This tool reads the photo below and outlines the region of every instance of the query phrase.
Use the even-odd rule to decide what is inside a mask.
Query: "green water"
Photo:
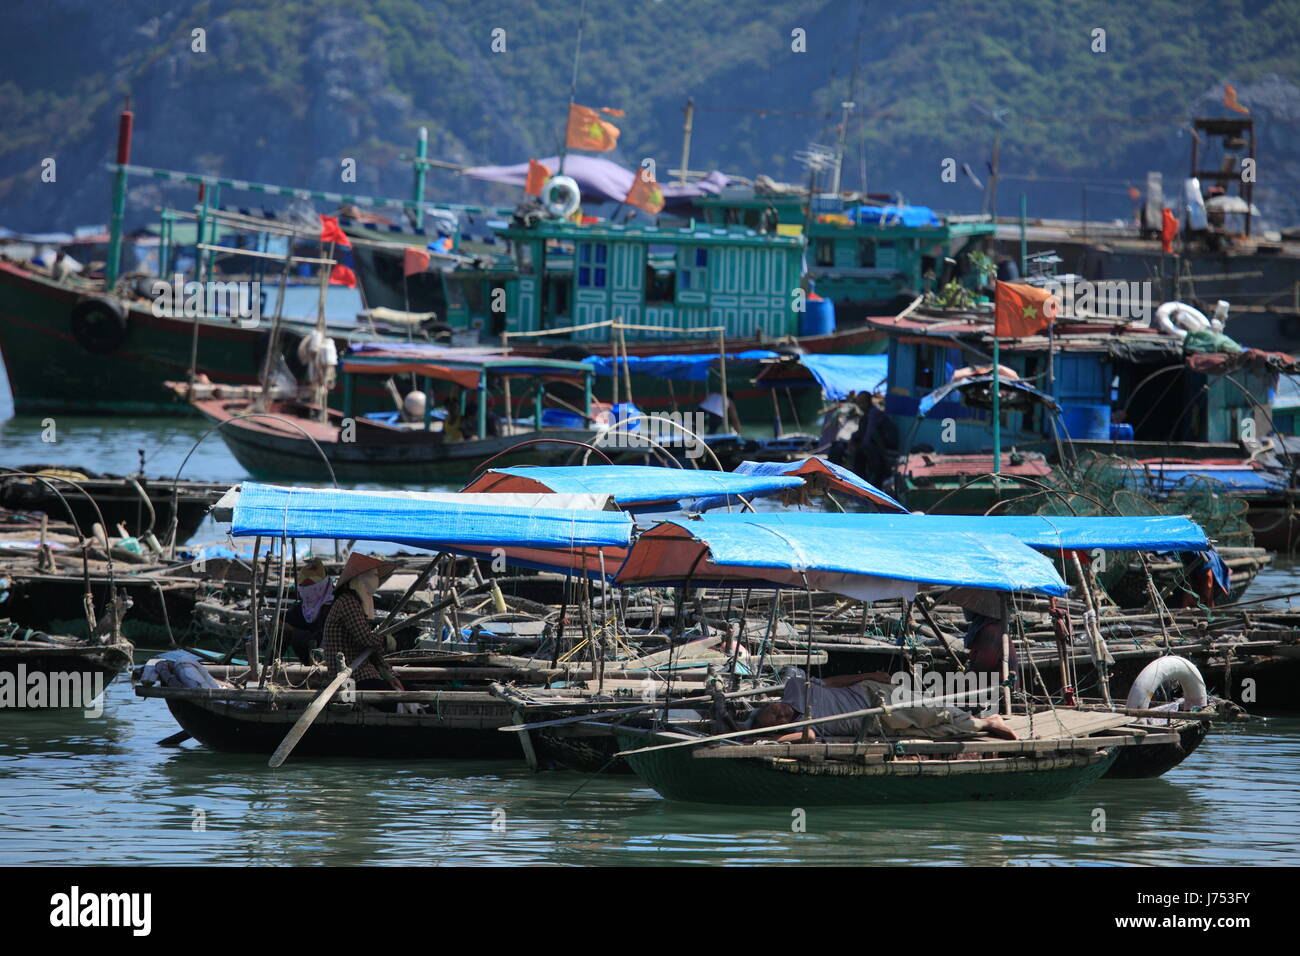
[[[1300,864],[1300,813],[1296,810],[1300,759],[1300,717],[1263,719],[1217,728],[1188,760],[1159,780],[1101,781],[1073,798],[1054,802],[965,804],[807,810],[804,832],[796,832],[791,810],[696,806],[666,801],[631,777],[586,777],[568,772],[529,773],[519,761],[371,761],[352,759],[293,759],[277,772],[267,769],[264,757],[218,754],[189,741],[177,750],[155,745],[178,729],[162,701],[135,698],[124,676],[109,686],[103,717],[91,720],[78,712],[0,713],[0,864],[396,864],[606,864],[767,863],[1102,864]],[[1263,575],[1248,598],[1300,590],[1300,571],[1286,565]]]
[[[123,678],[111,686],[104,716],[94,721],[76,713],[0,713],[0,864],[466,864],[903,863],[980,864],[1294,864],[1300,861],[1300,820],[1295,809],[1297,770],[1300,766],[1300,719],[1261,720],[1216,732],[1180,767],[1158,780],[1103,781],[1064,801],[808,810],[805,832],[793,832],[791,810],[671,804],[630,777],[587,778],[568,772],[529,773],[517,762],[374,762],[362,760],[294,760],[273,772],[262,758],[212,753],[191,742],[176,750],[154,744],[177,729],[161,702],[136,699]],[[1105,832],[1093,832],[1098,807],[1105,813]]]
[[[567,772],[528,773],[521,762],[379,762],[359,760],[292,760],[278,771],[267,770],[264,758],[213,753],[193,742],[168,750],[154,743],[178,730],[162,702],[135,699],[124,676],[109,687],[104,715],[94,720],[75,712],[0,712],[0,864],[503,864],[862,863],[1010,864],[1294,864],[1300,861],[1300,814],[1296,810],[1300,757],[1300,718],[1260,720],[1216,730],[1189,760],[1159,780],[1101,781],[1073,799],[1051,802],[808,810],[804,832],[795,832],[791,810],[671,804],[630,777],[587,778]],[[137,467],[136,448],[148,449],[148,474],[173,474],[204,427],[195,419],[59,419],[59,443],[42,443],[39,419],[19,418],[0,423],[0,466],[41,460],[125,473]],[[217,436],[204,440],[184,471],[187,477],[236,480],[244,476]],[[1247,598],[1300,591],[1300,572],[1287,564],[1263,574]],[[216,537],[219,529],[209,524],[198,537]]]

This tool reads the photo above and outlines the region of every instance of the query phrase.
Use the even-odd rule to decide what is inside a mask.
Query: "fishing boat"
[[[526,460],[543,461],[567,458],[597,435],[591,398],[591,371],[584,363],[552,359],[514,358],[431,346],[352,346],[339,363],[344,397],[341,410],[322,405],[319,390],[315,399],[269,398],[260,389],[232,390],[219,385],[172,383],[171,387],[212,423],[242,466],[255,476],[311,480],[428,481],[443,475],[468,475],[475,465],[519,447]],[[356,379],[384,380],[395,376],[408,377],[424,385],[416,401],[409,391],[401,412],[356,414],[350,401]],[[525,384],[513,397],[527,402],[528,418],[517,418],[510,384]]]
[[[1101,457],[1114,461],[1117,488],[1175,506],[1189,494],[1216,494],[1246,503],[1255,538],[1242,545],[1286,550],[1297,538],[1292,524],[1293,466],[1284,447],[1265,438],[1273,430],[1264,398],[1276,387],[1278,376],[1300,369],[1290,355],[1246,349],[1212,338],[1205,316],[1187,318],[1189,324],[1206,321],[1204,352],[1187,349],[1181,336],[1192,334],[1171,320],[1190,314],[1188,305],[1170,302],[1156,310],[1158,321],[1092,312],[1081,306],[1062,311],[1047,334],[1019,337],[999,345],[999,429],[993,429],[993,377],[986,361],[995,344],[992,310],[955,314],[921,308],[898,320],[867,320],[890,335],[886,408],[901,436],[894,494],[915,509],[974,514],[1006,509],[1008,501],[1036,495],[1056,470]],[[1043,275],[1034,282],[1055,289],[1063,280]]]
[[[1054,738],[1011,741],[966,740],[955,744],[904,741],[812,744],[799,751],[801,745],[749,743],[696,750],[652,750],[654,744],[682,744],[680,731],[668,738],[652,731],[643,736],[621,727],[615,733],[631,767],[641,779],[668,800],[725,805],[800,807],[815,806],[860,806],[994,800],[1063,799],[1098,781],[1113,765],[1122,746],[1139,743],[1146,736],[1116,735],[1100,738]],[[1166,742],[1176,738],[1173,734],[1153,735]]]
[[[196,532],[208,510],[227,488],[228,484],[185,480],[150,479],[139,473],[125,476],[99,473],[79,466],[25,464],[9,469],[0,478],[0,506],[17,510],[44,512],[55,520],[66,520],[69,507],[76,522],[87,529],[102,519],[110,530],[122,524],[139,539],[154,532],[166,537],[173,527],[180,540],[186,540]],[[57,492],[49,485],[8,471],[58,479]]]
[[[1127,728],[1133,718],[1123,714],[1091,714],[1050,705],[1039,712],[1014,717],[1016,741],[967,735],[951,740],[919,740],[900,732],[891,737],[871,730],[865,718],[892,713],[889,705],[825,717],[805,717],[769,729],[779,731],[860,716],[865,720],[857,740],[820,739],[807,743],[738,743],[735,739],[764,732],[756,729],[717,734],[615,725],[613,732],[631,769],[667,799],[736,805],[822,806],[955,801],[973,799],[1044,799],[1068,796],[1100,778],[1113,766],[1121,747],[1176,744],[1178,734]],[[770,585],[814,587],[870,599],[896,595],[913,600],[921,584],[943,584],[985,592],[1030,590],[1059,596],[1068,589],[1045,559],[1004,531],[934,533],[914,516],[888,517],[866,537],[856,515],[829,515],[808,524],[780,515],[719,515],[678,522],[666,521],[640,536],[616,578],[622,583],[683,579],[765,581]],[[872,541],[870,549],[851,548],[852,539]],[[972,695],[958,694],[937,699],[949,704]],[[917,530],[902,533],[887,527],[906,528],[911,521]]]
[[[134,647],[121,635],[120,622],[130,604],[123,595],[117,595],[109,602],[87,637],[81,638],[38,631],[5,618],[0,620],[0,708],[24,709],[54,707],[75,707],[90,709],[102,694],[106,683],[131,664]]]

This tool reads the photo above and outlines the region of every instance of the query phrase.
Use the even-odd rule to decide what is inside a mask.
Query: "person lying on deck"
[[[395,565],[354,551],[349,557],[337,581],[334,600],[324,626],[323,652],[331,675],[336,675],[340,669],[339,656],[348,665],[367,648],[372,649],[371,655],[353,670],[352,678],[357,690],[390,690],[395,685],[383,675],[382,653],[397,649],[393,635],[381,637],[372,630],[369,621],[374,615],[374,595],[380,585],[395,571]],[[385,709],[395,709],[395,705],[385,705]]]
[[[887,673],[843,675],[824,679],[812,678],[807,681],[811,707],[804,702],[805,678],[794,677],[787,681],[781,701],[768,704],[756,711],[752,720],[752,728],[763,728],[781,725],[808,718],[817,718],[850,713],[887,704],[895,688]],[[1018,738],[1001,716],[978,718],[957,707],[922,705],[895,707],[890,713],[867,718],[869,732],[875,730],[876,724],[886,733],[938,737],[960,734],[985,734],[1006,739]],[[794,729],[775,738],[777,742],[809,742],[818,735],[858,737],[863,731],[863,717],[849,717],[845,719]]]

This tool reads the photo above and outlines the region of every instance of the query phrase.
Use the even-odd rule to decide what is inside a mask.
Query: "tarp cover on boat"
[[[918,416],[924,416],[953,391],[961,391],[979,386],[988,386],[991,394],[992,373],[947,382],[939,388],[921,398],[918,404]],[[1002,377],[999,382],[999,392],[1005,388],[1023,393],[1025,398],[1036,400],[1055,410],[1059,410],[1057,402],[1048,395],[1019,380],[1012,380]]]
[[[745,514],[666,520],[639,537],[615,579],[621,584],[682,581],[742,583],[760,581],[787,587],[810,587],[869,600],[915,595],[918,584],[965,586],[1004,591],[1029,590],[1056,596],[1069,591],[1049,559],[1008,535],[986,532],[879,531],[866,536],[858,526],[772,521],[789,515]]]
[[[826,399],[832,401],[843,401],[852,393],[873,393],[882,386],[888,375],[888,355],[814,354],[800,355],[797,365],[803,367],[819,384]],[[766,367],[756,379],[756,383],[772,387],[783,387],[795,384],[788,373],[793,363],[780,363]]]
[[[555,549],[561,552],[547,566],[569,567],[569,552],[575,549],[628,546],[633,526],[630,516],[618,511],[511,506],[488,503],[457,503],[422,495],[408,497],[331,489],[288,488],[245,482],[233,509],[232,532],[233,536],[279,536],[386,541],[428,549],[480,554],[500,547],[510,556],[512,549]]]
[[[341,372],[381,375],[410,373],[457,384],[466,389],[478,388],[481,373],[498,376],[541,376],[549,378],[581,378],[592,373],[582,362],[520,356],[506,356],[486,350],[452,349],[414,344],[391,346],[367,345],[350,347],[340,361]]]
[[[765,462],[743,461],[732,472],[736,474],[755,475],[792,475],[804,478],[810,487],[832,491],[871,501],[881,507],[907,514],[908,509],[880,490],[851,471],[820,456],[814,456],[791,462]],[[705,511],[723,504],[732,503],[728,498],[713,496],[696,502],[695,510]]]
[[[1134,466],[1130,486],[1142,488],[1154,494],[1165,494],[1179,490],[1185,490],[1198,483],[1221,483],[1229,489],[1246,492],[1286,492],[1287,481],[1285,476],[1251,468],[1247,466],[1239,468],[1202,468],[1191,464],[1182,466]]]
[[[617,503],[623,507],[698,498],[710,495],[760,495],[803,486],[804,481],[801,477],[776,475],[744,475],[710,470],[639,465],[595,465],[591,466],[525,466],[491,469],[465,487],[464,492],[499,492],[547,491],[561,493],[591,493],[612,495]]]
[[[800,512],[785,512],[754,515],[721,514],[709,516],[711,522],[719,524],[758,517],[765,523],[782,531],[812,527],[851,528],[861,542],[873,540],[875,534],[902,532],[914,529],[919,533],[940,534],[1009,535],[1024,545],[1041,549],[1089,550],[1094,548],[1119,550],[1200,551],[1209,546],[1204,530],[1187,517],[1167,515],[1116,517],[1013,515],[974,516]]]
[[[563,162],[563,174],[576,180],[584,203],[623,202],[633,184],[635,173],[606,158],[570,153]],[[715,195],[728,185],[728,177],[718,171],[711,171],[704,177],[684,184],[669,180],[659,184],[667,210],[689,207],[693,200],[709,195]],[[524,187],[530,166],[526,162],[512,165],[469,167],[460,172],[464,176],[489,182]],[[555,174],[560,170],[560,158],[553,156],[538,160]]]
[[[628,356],[626,360],[605,356],[591,356],[583,360],[600,376],[611,376],[617,371],[621,372],[625,360],[632,374],[647,375],[659,378],[692,381],[706,381],[712,364],[719,361],[720,355],[716,353],[678,354],[646,356]],[[727,361],[751,362],[778,357],[778,353],[766,350],[747,350],[740,352],[727,354]]]

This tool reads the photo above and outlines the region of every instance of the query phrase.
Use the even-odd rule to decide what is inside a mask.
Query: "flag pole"
[[[561,143],[559,158],[559,167],[557,175],[563,175],[567,152],[568,128],[569,117],[576,99],[576,87],[578,76],[583,30],[585,19],[586,0],[580,0],[579,22],[576,34],[575,47],[572,70],[570,92],[565,119],[565,133]]]
[[[1000,474],[1001,441],[1000,422],[1000,357],[995,312],[994,334],[993,345],[993,385],[992,404],[993,426],[993,470],[994,476]]]

